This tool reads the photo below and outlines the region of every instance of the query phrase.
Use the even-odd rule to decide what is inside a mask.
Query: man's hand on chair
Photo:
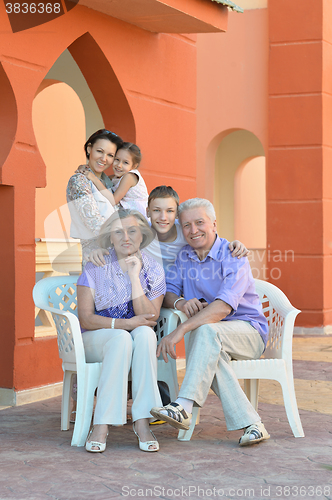
[[[162,354],[164,360],[167,364],[168,360],[167,355],[176,360],[176,355],[174,347],[184,336],[185,332],[184,332],[181,324],[175,330],[168,335],[162,339],[157,348],[156,354],[158,358]]]

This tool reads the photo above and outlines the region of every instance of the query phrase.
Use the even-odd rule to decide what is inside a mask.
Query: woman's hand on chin
[[[132,330],[140,326],[145,326],[154,327],[157,323],[157,319],[155,314],[150,313],[148,314],[141,314],[128,319],[127,318],[128,326],[128,330]]]
[[[139,277],[139,274],[142,266],[142,262],[140,258],[139,258],[137,254],[133,255],[131,255],[124,259],[127,266],[127,269],[128,275],[131,280]]]

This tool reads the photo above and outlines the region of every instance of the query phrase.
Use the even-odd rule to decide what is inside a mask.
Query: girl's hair
[[[189,199],[180,204],[178,209],[179,217],[182,212],[189,209],[198,208],[204,208],[206,213],[206,214],[213,223],[216,219],[216,217],[215,210],[212,204],[209,200],[200,198],[192,198],[194,199]]]
[[[101,248],[108,248],[112,246],[110,240],[111,227],[115,221],[123,219],[130,217],[135,217],[138,223],[142,236],[142,242],[139,249],[142,249],[149,245],[154,238],[155,234],[151,229],[147,220],[140,212],[136,210],[124,209],[120,209],[112,214],[103,224],[100,229],[100,232],[97,240],[98,244]]]
[[[116,134],[108,130],[104,129],[101,129],[92,134],[86,142],[84,146],[85,153],[87,158],[89,158],[89,154],[87,150],[88,146],[93,146],[96,141],[100,139],[104,139],[108,140],[113,143],[117,146],[117,150],[122,147],[123,143],[123,140]]]
[[[142,159],[142,155],[140,150],[138,146],[135,144],[128,142],[123,142],[123,143],[119,148],[118,146],[118,150],[124,150],[128,151],[131,155],[132,160],[135,167],[136,168],[138,168]]]
[[[158,186],[152,190],[149,196],[148,201],[148,205],[149,205],[151,201],[157,198],[173,198],[178,206],[179,206],[179,196],[175,190],[170,186],[162,185],[163,186]]]

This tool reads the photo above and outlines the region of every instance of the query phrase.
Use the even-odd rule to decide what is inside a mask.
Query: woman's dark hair
[[[89,158],[89,154],[87,150],[88,146],[93,146],[96,141],[100,139],[104,139],[108,140],[113,143],[117,146],[117,150],[122,147],[123,143],[123,141],[120,136],[108,130],[104,129],[101,129],[92,134],[86,142],[84,146],[85,153],[87,158]]]
[[[155,232],[151,228],[147,220],[139,211],[135,210],[125,209],[121,208],[121,209],[115,212],[105,221],[101,227],[97,242],[101,248],[108,248],[112,246],[110,242],[110,236],[112,224],[116,221],[120,219],[124,219],[128,217],[135,217],[138,223],[142,236],[142,242],[139,249],[142,249],[149,245],[155,236]]]
[[[134,166],[138,168],[142,159],[142,155],[140,150],[138,146],[135,144],[129,142],[125,142],[121,145],[123,146],[118,147],[118,150],[124,150],[128,151],[131,155]]]

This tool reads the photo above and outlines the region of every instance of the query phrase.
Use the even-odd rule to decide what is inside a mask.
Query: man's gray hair
[[[206,214],[213,223],[216,219],[216,215],[215,210],[212,203],[209,200],[200,198],[193,198],[185,201],[179,205],[178,211],[179,217],[183,211],[196,208],[204,208],[206,213]]]

